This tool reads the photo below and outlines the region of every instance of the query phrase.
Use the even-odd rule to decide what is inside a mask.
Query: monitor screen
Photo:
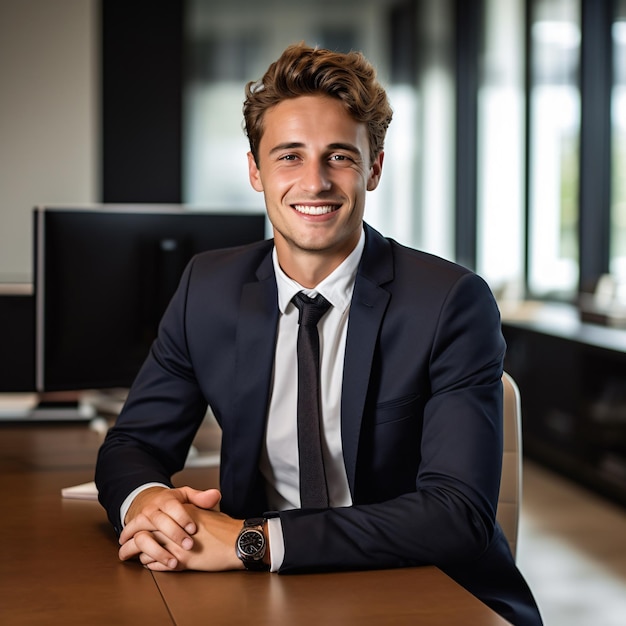
[[[223,213],[199,211],[177,207],[104,206],[89,208],[40,207],[34,210],[35,235],[36,383],[37,391],[57,391],[129,387],[145,358],[156,335],[158,323],[177,285],[184,268],[194,254],[206,250],[240,245],[264,239],[266,231],[265,213]]]

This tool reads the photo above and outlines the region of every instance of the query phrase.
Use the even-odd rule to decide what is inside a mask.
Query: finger
[[[141,550],[137,546],[134,538],[132,538],[126,542],[119,548],[118,553],[120,560],[128,560],[133,558],[141,554]]]
[[[170,507],[168,512],[157,510],[149,516],[143,514],[139,515],[128,523],[122,532],[119,539],[120,543],[124,543],[141,531],[158,532],[168,539],[186,550],[192,549],[193,545],[193,540],[187,532],[179,525],[175,519],[171,517],[171,514],[177,514],[177,508],[183,508],[182,504],[178,502],[178,507]]]
[[[179,571],[184,569],[180,567],[172,568],[165,566],[158,562],[154,561],[145,565],[146,568],[152,571],[166,572]]]
[[[177,571],[183,569],[179,562],[175,568],[168,567],[156,561],[149,556],[144,553],[139,555],[139,559],[142,565],[147,569],[154,571],[166,572],[171,571]]]
[[[118,543],[122,545],[131,540],[135,534],[143,530],[148,531],[153,531],[156,529],[154,524],[151,521],[148,515],[141,513],[143,514],[138,515],[126,524],[119,536]]]
[[[118,544],[123,545],[131,540],[136,532],[143,530],[154,530],[153,526],[148,527],[146,524],[146,520],[145,516],[138,516],[126,524],[118,538]]]
[[[145,532],[141,532],[123,545],[118,552],[119,558],[123,561],[139,556],[141,562],[147,565],[153,562],[158,562],[165,568],[171,570],[175,569],[178,565],[178,560],[160,544],[152,533]]]
[[[168,515],[176,524],[179,528],[183,530],[183,535],[179,535],[179,540],[177,541],[172,537],[180,546],[182,539],[197,532],[197,527],[185,505],[189,503],[187,492],[181,489],[174,489],[172,492],[173,497],[162,503],[161,507],[161,511]]]
[[[168,515],[185,531],[189,534],[195,533],[197,529],[190,515],[185,509],[183,505],[188,502],[186,493],[178,489],[167,489],[159,487],[154,487],[146,489],[137,495],[130,508],[125,521],[125,527],[120,536],[120,542],[125,542],[140,529],[153,530],[159,526],[154,518],[163,511]],[[180,536],[178,543],[182,543],[184,536]]]
[[[119,542],[122,545],[139,533],[144,531],[151,532],[159,532],[170,541],[178,545],[184,550],[191,550],[193,547],[193,539],[166,513],[162,511],[155,511],[150,518],[144,514],[139,515],[128,523],[120,535]]]

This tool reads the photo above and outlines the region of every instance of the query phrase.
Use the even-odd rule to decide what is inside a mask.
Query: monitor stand
[[[128,390],[90,390],[77,392],[23,393],[12,393],[0,394],[0,422],[89,422],[101,416],[117,416],[123,405]]]

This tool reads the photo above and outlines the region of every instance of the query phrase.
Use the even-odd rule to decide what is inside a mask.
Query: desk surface
[[[0,611],[2,622],[13,626],[37,624],[91,625],[106,624],[194,625],[204,623],[235,625],[249,623],[253,615],[255,624],[292,625],[400,624],[486,626],[508,623],[434,567],[382,571],[286,576],[247,572],[208,573],[188,572],[171,574],[151,572],[134,563],[120,563],[117,558],[117,541],[102,509],[96,502],[61,499],[61,488],[92,480],[96,452],[102,438],[85,425],[0,425],[0,430],[0,492],[3,503],[0,527],[3,544],[0,565]],[[216,483],[215,470],[187,469],[179,479],[202,489]]]
[[[206,622],[234,625],[251,624],[281,626],[344,626],[353,624],[377,626],[381,624],[418,624],[422,626],[492,626],[508,624],[435,567],[393,570],[284,576],[244,572],[233,572],[216,575],[191,572],[176,575],[157,573],[155,578],[176,624],[190,626]]]
[[[621,353],[626,353],[626,328],[583,322],[580,316],[580,312],[574,306],[562,303],[544,303],[529,301],[518,305],[501,305],[502,321],[504,325],[526,328],[535,332],[565,339],[582,344]]]

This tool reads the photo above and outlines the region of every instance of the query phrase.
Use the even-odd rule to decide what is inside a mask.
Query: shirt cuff
[[[267,524],[270,548],[270,572],[278,572],[283,563],[285,550],[284,547],[284,540],[281,521],[279,517],[272,517],[267,520]]]
[[[120,516],[121,528],[125,528],[125,523],[124,521],[127,513],[133,501],[137,495],[146,489],[151,487],[158,486],[164,487],[170,489],[169,485],[166,485],[162,483],[154,482],[150,482],[142,485],[133,490],[125,499],[122,504],[120,508]]]

